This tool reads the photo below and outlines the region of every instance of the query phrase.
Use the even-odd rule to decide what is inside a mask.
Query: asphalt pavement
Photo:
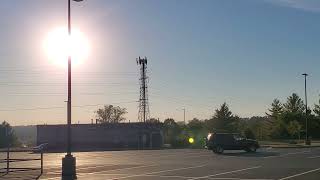
[[[191,180],[206,179],[229,180],[253,180],[262,179],[267,180],[276,179],[283,180],[287,179],[300,180],[320,180],[320,148],[296,148],[282,149],[264,148],[255,153],[248,153],[241,151],[225,151],[222,155],[215,154],[210,151],[203,149],[152,150],[134,151],[83,152],[73,153],[77,160],[77,175],[80,180],[84,179],[103,180],[109,179],[118,180],[122,179],[135,180],[143,180],[184,179]],[[56,180],[61,179],[61,158],[65,155],[62,153],[50,153],[44,155],[44,172],[39,179],[50,180]],[[5,175],[0,173],[0,179],[34,179],[41,174],[39,170],[32,171],[14,172]],[[12,163],[10,167],[40,167],[39,161]],[[39,157],[39,154],[19,153],[14,153],[11,157],[18,158],[32,158]],[[5,154],[1,153],[0,158],[4,158]],[[2,163],[0,168],[5,166]]]

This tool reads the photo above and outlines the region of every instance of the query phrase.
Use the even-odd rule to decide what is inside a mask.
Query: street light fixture
[[[307,111],[308,111],[307,104],[307,78],[308,74],[307,73],[303,73],[305,74],[301,74],[304,76],[305,82],[305,143],[306,145],[310,145],[310,143],[308,137],[308,126]]]
[[[65,156],[62,160],[62,179],[75,179],[77,178],[76,173],[76,159],[71,153],[71,56],[69,53],[68,58],[68,91],[67,110],[67,153]],[[68,34],[70,38],[71,36],[71,0],[68,0]],[[72,0],[78,2],[83,1],[81,0]]]

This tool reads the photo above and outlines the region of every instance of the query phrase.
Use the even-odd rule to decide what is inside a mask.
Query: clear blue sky
[[[320,92],[320,53],[319,49],[320,41],[320,2],[316,0],[161,0],[86,0],[81,3],[72,2],[72,11],[73,27],[77,27],[88,37],[92,49],[89,58],[73,69],[73,106],[73,122],[89,123],[99,104],[113,104],[126,107],[128,111],[127,118],[135,122],[137,118],[139,92],[138,79],[138,68],[134,59],[140,55],[149,57],[148,72],[150,77],[149,92],[151,117],[163,119],[169,117],[182,121],[183,115],[182,108],[186,108],[187,119],[198,118],[202,119],[211,117],[214,109],[224,102],[228,103],[235,114],[244,117],[264,114],[274,98],[284,101],[293,91],[304,97],[302,73],[306,72],[310,74],[308,82],[309,103],[312,107],[318,100]],[[44,52],[42,45],[46,34],[52,29],[67,25],[66,0],[30,0],[26,1],[9,0],[0,2],[0,115],[1,120],[8,120],[12,125],[33,124],[53,124],[66,122],[66,69],[51,64]]]

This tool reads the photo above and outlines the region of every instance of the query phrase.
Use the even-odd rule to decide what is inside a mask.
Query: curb
[[[266,148],[271,148],[269,147],[274,148],[313,148],[320,147],[320,145],[316,145],[304,146],[305,145],[297,146],[289,146],[283,145],[285,146],[270,145],[261,145],[261,147]]]

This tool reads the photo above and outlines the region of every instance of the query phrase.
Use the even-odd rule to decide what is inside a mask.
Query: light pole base
[[[68,154],[63,158],[62,159],[62,180],[70,180],[77,179],[76,172],[76,158],[71,155],[72,154],[68,155]]]

